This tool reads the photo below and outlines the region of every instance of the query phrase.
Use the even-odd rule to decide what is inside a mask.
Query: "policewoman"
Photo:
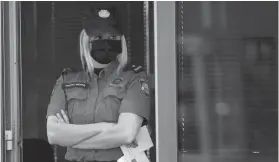
[[[84,19],[83,28],[80,34],[80,58],[83,69],[79,71],[69,69],[65,69],[57,81],[51,96],[47,114],[47,132],[49,143],[52,144],[67,147],[67,151],[65,157],[68,161],[83,162],[116,162],[119,158],[123,156],[120,146],[129,144],[133,142],[141,126],[148,123],[150,112],[148,97],[149,93],[146,74],[142,70],[141,66],[126,66],[128,60],[126,43],[125,38],[117,26],[113,9],[92,9],[89,15]]]

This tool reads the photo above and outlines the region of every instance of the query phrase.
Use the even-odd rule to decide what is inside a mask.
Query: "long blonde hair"
[[[80,57],[82,64],[83,69],[91,76],[92,76],[95,67],[94,66],[93,59],[90,54],[90,50],[89,37],[86,33],[84,29],[83,29],[80,34],[79,42],[80,50]],[[123,69],[126,65],[128,61],[128,57],[127,50],[126,40],[124,35],[122,35],[121,38],[122,49],[122,53],[121,53],[117,56],[117,60],[119,64],[117,70],[117,74],[119,74]]]

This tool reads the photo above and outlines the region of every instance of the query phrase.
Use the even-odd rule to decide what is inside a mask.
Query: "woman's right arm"
[[[47,132],[48,140],[50,144],[56,144],[62,146],[68,147],[81,142],[94,136],[114,125],[115,124],[109,123],[99,123],[82,125],[78,125],[61,122],[58,122],[58,118],[55,116],[49,116],[47,120]]]

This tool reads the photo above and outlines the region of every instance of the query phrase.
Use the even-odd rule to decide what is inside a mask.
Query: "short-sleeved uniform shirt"
[[[116,71],[118,64],[117,62],[112,62],[111,64],[100,72],[99,76],[94,75],[90,78],[84,71],[76,72],[69,72],[58,79],[52,94],[48,108],[47,117],[61,112],[61,109],[66,110],[71,123],[74,124],[85,124],[103,122],[112,122],[117,123],[119,114],[124,112],[133,113],[144,118],[144,122],[148,121],[150,113],[148,94],[148,87],[146,74],[143,72],[136,72],[132,70],[118,73]],[[91,161],[95,160],[102,161],[107,161],[116,160],[123,156],[122,152],[120,148],[115,148],[103,150],[95,150],[67,148],[67,152],[65,156],[66,159],[72,161],[80,161],[84,160]]]

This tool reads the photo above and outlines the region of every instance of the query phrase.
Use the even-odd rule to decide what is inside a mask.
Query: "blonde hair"
[[[80,57],[82,64],[83,69],[84,69],[91,77],[94,71],[94,64],[93,59],[90,54],[90,48],[89,37],[86,33],[84,29],[83,29],[80,34],[79,42],[80,50]],[[119,74],[123,69],[126,65],[128,61],[128,57],[127,50],[126,40],[124,35],[122,35],[121,38],[122,49],[122,53],[121,53],[117,56],[117,60],[119,64],[117,69],[117,73],[119,76]]]

